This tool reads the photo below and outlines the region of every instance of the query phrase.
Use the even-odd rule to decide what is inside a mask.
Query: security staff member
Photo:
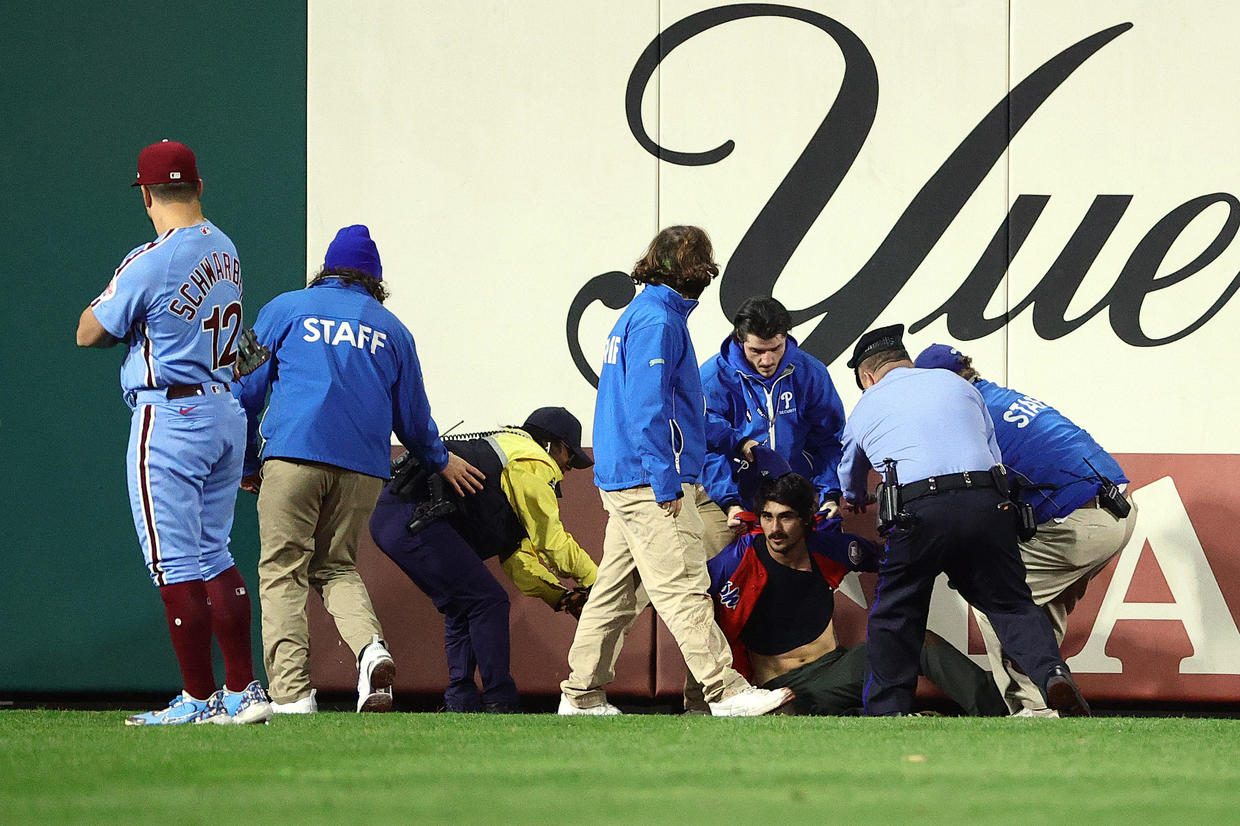
[[[845,419],[843,405],[824,363],[800,349],[789,333],[792,318],[783,304],[771,297],[757,296],[744,301],[733,318],[734,331],[723,343],[719,353],[704,363],[700,369],[708,416],[736,433],[736,442],[750,439],[769,448],[788,461],[795,471],[813,480],[827,517],[837,515],[840,491],[837,473],[841,447],[840,438]],[[735,476],[738,466],[734,452],[707,451],[703,467],[702,485],[708,497],[700,497],[697,504],[706,528],[704,537],[711,555],[734,540],[743,526],[736,517],[742,510]]]
[[[1018,552],[1015,518],[1007,500],[1006,477],[994,469],[1001,461],[992,422],[981,396],[968,382],[943,370],[916,370],[902,344],[903,325],[893,325],[862,334],[848,363],[864,393],[845,426],[840,477],[846,501],[859,510],[868,503],[867,484],[869,470],[891,459],[901,480],[902,517],[888,535],[887,547],[879,561],[879,584],[868,622],[867,643],[871,673],[864,690],[864,708],[869,715],[901,715],[911,709],[931,593],[936,575],[945,571],[964,598],[988,614],[1005,649],[1042,690],[1049,706],[1063,715],[1088,716],[1089,710],[1060,655],[1048,621],[1033,603]]]
[[[1037,534],[1019,545],[1034,603],[1042,607],[1059,643],[1063,642],[1069,613],[1084,594],[1090,580],[1127,544],[1135,527],[1136,513],[1129,499],[1125,516],[1108,509],[1125,510],[1124,506],[1105,497],[1106,480],[1118,486],[1129,482],[1118,462],[1085,431],[1054,408],[1027,395],[982,379],[969,357],[949,345],[933,344],[916,357],[915,368],[943,368],[961,376],[980,392],[995,425],[996,438],[1006,466],[1025,489],[1021,496],[1034,507]],[[1011,711],[1021,716],[1052,716],[1036,687],[1004,657],[999,641],[984,614],[976,615],[995,679]]]
[[[434,603],[443,616],[449,681],[444,694],[444,709],[451,712],[519,712],[519,695],[510,672],[509,598],[482,560],[497,555],[504,570],[523,593],[542,598],[552,607],[579,616],[589,588],[597,578],[597,566],[562,526],[557,499],[559,482],[571,468],[588,469],[593,463],[580,446],[582,428],[578,420],[563,407],[544,407],[532,412],[523,425],[483,435],[444,440],[450,453],[481,469],[486,478],[481,491],[464,497],[435,487],[430,474],[415,465],[401,469],[380,496],[369,525],[377,544]],[[580,587],[568,591],[558,577],[571,577]],[[475,683],[475,670],[483,680],[481,693]]]

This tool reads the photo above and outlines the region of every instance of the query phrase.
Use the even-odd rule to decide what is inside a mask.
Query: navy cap
[[[739,495],[745,507],[751,510],[757,505],[753,500],[762,482],[767,479],[777,479],[794,471],[785,459],[773,450],[763,445],[757,445],[752,448],[753,462],[743,461],[737,472],[737,482]]]
[[[360,271],[382,281],[382,267],[376,243],[371,239],[368,228],[364,225],[352,225],[340,229],[329,246],[325,257],[324,268],[328,270],[346,268]]]
[[[929,346],[918,355],[914,363],[915,368],[926,369],[942,368],[955,372],[964,366],[965,355],[955,348],[948,345],[935,343]]]
[[[904,330],[904,324],[898,324],[875,329],[864,333],[858,340],[851,359],[847,362],[847,366],[854,370],[854,377],[858,387],[864,390],[861,383],[858,367],[861,362],[871,355],[882,351],[903,349],[902,337]]]
[[[874,353],[890,350],[903,349],[902,337],[904,330],[904,324],[898,324],[879,328],[866,332],[858,340],[851,359],[847,363],[847,367],[856,369],[863,360]]]
[[[524,424],[540,428],[564,442],[568,447],[572,455],[570,466],[579,469],[592,467],[593,462],[580,446],[582,427],[578,419],[563,407],[542,407],[529,414]]]

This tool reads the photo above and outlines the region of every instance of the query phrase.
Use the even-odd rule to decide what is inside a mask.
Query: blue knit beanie
[[[366,273],[382,281],[382,267],[377,247],[370,236],[368,228],[364,225],[352,225],[340,229],[329,246],[325,257],[324,268],[328,270],[343,268],[355,269]]]

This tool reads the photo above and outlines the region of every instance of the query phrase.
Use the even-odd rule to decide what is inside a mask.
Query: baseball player
[[[229,551],[229,536],[245,447],[246,418],[230,391],[238,337],[242,330],[241,269],[234,244],[203,216],[200,200],[202,188],[193,152],[183,144],[164,140],[140,151],[136,183],[158,237],[128,253],[104,291],[82,312],[77,331],[78,346],[107,348],[123,342],[128,349],[119,374],[125,400],[133,412],[127,456],[128,487],[134,522],[150,577],[160,592],[185,687],[165,709],[129,716],[128,725],[167,725],[189,723],[258,723],[272,715],[267,693],[253,676],[250,629],[251,608],[247,589]],[[217,690],[212,670],[211,635],[217,638],[225,663],[225,687]]]

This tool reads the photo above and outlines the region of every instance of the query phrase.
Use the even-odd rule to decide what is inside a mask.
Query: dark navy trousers
[[[1018,549],[1014,515],[997,507],[1004,499],[995,489],[958,489],[920,498],[906,504],[904,509],[917,519],[913,527],[893,532],[880,559],[878,587],[867,625],[867,648],[871,672],[864,689],[864,708],[869,715],[891,715],[911,712],[933,583],[939,573],[945,571],[960,594],[989,617],[1005,651],[1043,691],[1050,669],[1064,664],[1047,617],[1034,605]]]
[[[414,507],[383,491],[370,522],[371,533],[378,547],[427,595],[444,617],[448,683],[444,696],[445,707],[451,711],[478,711],[483,703],[516,704],[520,698],[510,672],[509,600],[506,592],[465,540],[447,522],[437,520],[412,537],[406,529]],[[475,682],[475,671],[481,676],[482,692]]]

